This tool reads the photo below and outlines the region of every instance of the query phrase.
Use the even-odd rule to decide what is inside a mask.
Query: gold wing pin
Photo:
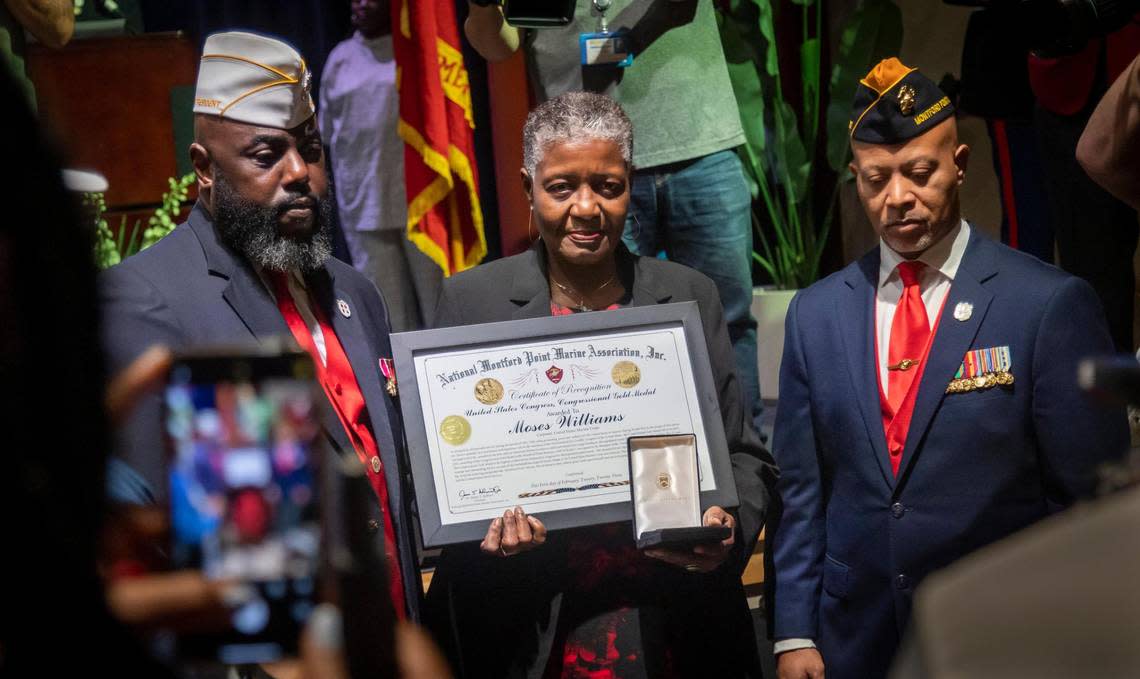
[[[892,365],[888,365],[887,368],[890,371],[906,371],[919,363],[919,360],[906,358],[901,360],[897,363]]]

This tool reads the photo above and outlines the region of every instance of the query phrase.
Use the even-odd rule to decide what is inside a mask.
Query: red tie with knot
[[[912,386],[922,374],[931,332],[925,304],[922,299],[919,278],[925,264],[919,261],[906,261],[898,264],[898,271],[904,287],[892,320],[888,357],[887,404],[889,408],[889,418],[886,429],[888,446],[893,470],[897,474],[915,398],[907,398]]]
[[[917,373],[917,365],[923,358],[930,332],[928,317],[921,295],[919,276],[924,264],[918,261],[908,261],[898,264],[898,271],[904,286],[892,322],[888,355],[888,375],[887,396],[893,412],[897,412]]]
[[[369,425],[365,401],[351,364],[329,320],[319,305],[312,304],[311,309],[321,329],[325,345],[325,361],[322,361],[309,328],[296,305],[288,286],[288,273],[268,272],[279,309],[296,341],[312,358],[322,387],[366,471],[382,511],[386,554],[389,560],[388,567],[389,586],[397,617],[403,619],[405,615],[405,601],[395,533],[390,509],[386,479],[378,445]]]

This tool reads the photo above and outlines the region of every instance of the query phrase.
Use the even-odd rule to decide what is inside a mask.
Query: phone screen
[[[212,659],[231,664],[265,662],[295,654],[297,638],[314,604],[320,541],[317,474],[314,447],[319,428],[315,415],[315,392],[307,355],[185,358],[175,362],[165,394],[165,423],[172,454],[169,476],[173,560],[175,568],[200,569],[208,579],[245,584],[232,612],[229,631],[185,636],[178,640],[178,653],[186,658]]]

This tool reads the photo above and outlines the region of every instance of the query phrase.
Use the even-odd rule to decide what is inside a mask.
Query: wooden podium
[[[182,33],[156,33],[77,40],[57,51],[38,45],[29,46],[27,69],[35,86],[40,119],[57,144],[67,167],[94,169],[102,173],[111,184],[106,196],[108,224],[115,229],[122,214],[128,214],[128,224],[134,223],[136,213],[145,219],[160,202],[169,178],[190,171],[188,149],[193,133],[192,99],[198,60],[196,44]]]

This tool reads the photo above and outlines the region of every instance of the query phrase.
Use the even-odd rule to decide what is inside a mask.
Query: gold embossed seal
[[[504,392],[502,384],[498,381],[492,378],[483,378],[478,381],[474,388],[475,398],[481,403],[485,405],[494,405],[500,401]]]
[[[640,370],[636,364],[630,361],[619,361],[612,367],[611,374],[613,381],[616,385],[627,389],[636,386],[640,380]]]
[[[671,484],[671,478],[669,474],[665,472],[660,472],[657,478],[657,485],[662,489],[668,489]]]
[[[467,441],[471,434],[471,428],[469,423],[464,417],[457,415],[451,415],[444,418],[440,425],[440,433],[443,439],[448,443],[454,446],[460,445]]]

